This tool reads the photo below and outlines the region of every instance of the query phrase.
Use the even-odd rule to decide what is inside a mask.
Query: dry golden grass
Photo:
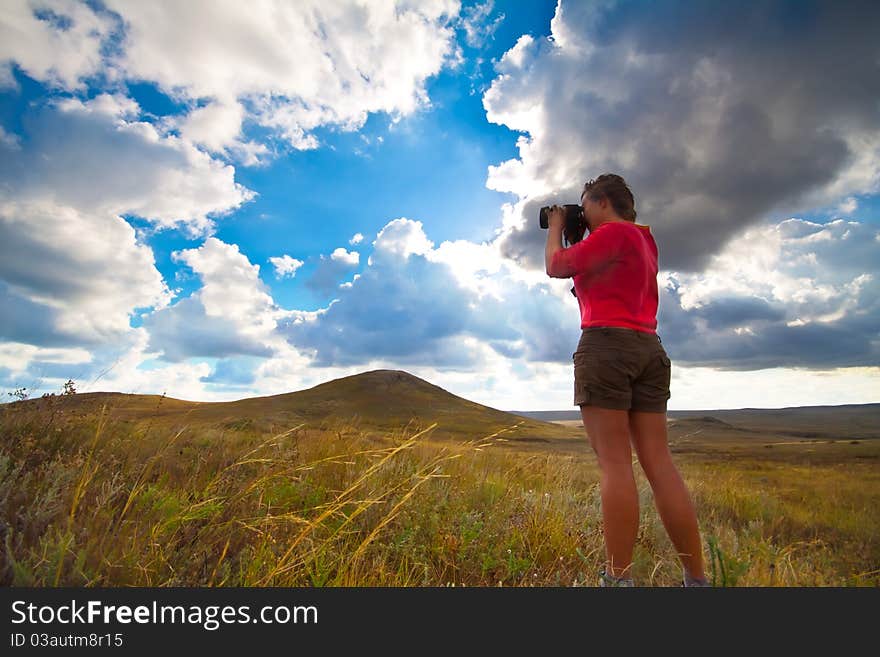
[[[434,440],[439,425],[405,425],[394,431],[366,431],[355,422],[296,423],[268,434],[247,428],[130,423],[107,406],[94,412],[61,416],[33,406],[9,405],[0,420],[0,531],[3,541],[0,571],[3,585],[170,586],[497,586],[592,586],[604,558],[597,468],[589,451],[553,451],[545,444],[514,445],[515,423],[488,433],[459,432],[457,440]],[[694,496],[705,542],[706,562],[717,586],[879,585],[880,574],[880,472],[876,466],[880,442],[863,441],[858,444],[765,448],[762,443],[747,448],[689,443],[673,454]],[[680,566],[653,505],[650,487],[636,467],[641,505],[641,526],[634,559],[634,576],[643,585],[674,586],[680,581]]]

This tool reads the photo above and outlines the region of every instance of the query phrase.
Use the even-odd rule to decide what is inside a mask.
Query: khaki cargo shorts
[[[655,412],[665,412],[670,394],[671,362],[657,335],[620,327],[590,327],[584,329],[576,350],[572,355],[574,364],[574,404],[597,406],[610,409]]]

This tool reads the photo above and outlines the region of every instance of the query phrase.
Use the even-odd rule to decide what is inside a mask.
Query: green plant
[[[748,561],[735,559],[723,552],[715,536],[708,536],[707,541],[710,553],[711,577],[713,586],[730,587],[734,587],[740,579],[749,569],[749,565]]]

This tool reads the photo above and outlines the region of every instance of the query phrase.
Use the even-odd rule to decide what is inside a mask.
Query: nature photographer
[[[658,301],[658,250],[649,226],[636,223],[635,199],[623,177],[608,173],[586,183],[581,196],[581,207],[542,209],[542,227],[546,216],[548,233],[544,260],[549,277],[572,278],[580,310],[582,334],[572,358],[574,363],[574,404],[580,406],[584,427],[598,460],[606,558],[606,565],[600,573],[599,586],[633,586],[632,559],[639,524],[639,499],[632,466],[632,446],[651,487],[658,512],[683,565],[683,586],[709,586],[704,573],[700,534],[694,504],[669,452],[666,417],[667,404],[670,394],[671,363],[656,332]],[[567,248],[562,245],[563,231],[572,245]]]

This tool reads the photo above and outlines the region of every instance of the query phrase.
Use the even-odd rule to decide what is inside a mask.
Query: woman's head
[[[610,207],[616,215],[623,219],[634,222],[637,216],[633,194],[624,179],[616,174],[607,173],[601,175],[585,184],[582,194],[582,201],[586,198],[595,202],[607,201]]]

